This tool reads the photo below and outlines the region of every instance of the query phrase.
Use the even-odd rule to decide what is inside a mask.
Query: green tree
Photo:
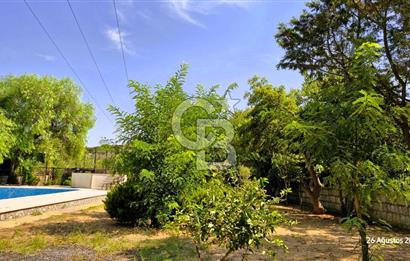
[[[186,65],[182,65],[179,71],[169,80],[165,86],[157,85],[153,87],[133,81],[128,85],[132,90],[135,107],[135,111],[128,113],[113,107],[111,109],[117,118],[119,139],[124,145],[116,160],[116,167],[119,172],[128,175],[135,188],[141,196],[139,200],[144,201],[147,210],[141,219],[150,219],[153,225],[160,226],[166,224],[170,216],[183,202],[181,194],[186,188],[193,185],[199,186],[206,181],[207,169],[201,170],[197,169],[197,156],[201,150],[195,150],[182,146],[172,128],[172,121],[176,110],[183,102],[188,102],[188,108],[179,120],[184,136],[193,141],[197,140],[197,120],[204,119],[228,119],[229,114],[224,96],[216,92],[218,85],[206,91],[203,86],[198,86],[192,98],[182,89],[188,69]],[[215,150],[211,148],[204,148],[208,162],[217,161],[226,154],[226,149]],[[214,106],[214,111],[208,112],[200,107],[200,103],[205,100]],[[215,135],[217,140],[224,140],[224,132],[215,127],[210,131]]]
[[[280,24],[276,37],[278,44],[286,50],[285,54],[279,63],[278,67],[298,70],[303,73],[307,73],[314,79],[320,80],[324,77],[333,76],[343,77],[343,81],[350,85],[355,81],[351,76],[350,70],[354,63],[353,53],[363,42],[374,42],[382,45],[380,62],[373,64],[376,70],[374,91],[384,97],[384,105],[392,111],[391,115],[402,134],[403,143],[410,149],[410,133],[409,120],[410,111],[408,85],[410,81],[409,65],[410,55],[410,28],[409,24],[410,16],[410,2],[405,0],[393,0],[389,1],[379,0],[374,1],[340,0],[323,0],[309,2],[305,11],[297,18],[293,18],[289,24]]]
[[[1,128],[0,137],[0,164],[3,163],[4,158],[8,156],[9,152],[13,145],[15,141],[15,136],[14,138],[13,132],[14,124],[10,120],[5,117],[3,112],[4,111],[0,110],[0,130]]]
[[[316,150],[325,144],[324,139],[316,139],[323,133],[319,127],[310,127],[301,123],[299,119],[302,108],[300,92],[293,90],[287,93],[284,87],[275,87],[268,83],[266,79],[255,77],[250,80],[251,91],[246,95],[249,101],[249,108],[243,114],[237,114],[233,120],[236,124],[239,134],[239,145],[243,147],[239,158],[248,165],[254,168],[258,177],[267,177],[270,182],[269,186],[275,189],[272,194],[279,194],[281,186],[289,187],[291,181],[300,182],[304,191],[308,194],[312,204],[314,213],[324,213],[324,208],[320,201],[320,192],[323,185],[319,177],[320,161],[315,158]]]
[[[80,97],[80,88],[68,78],[60,80],[52,77],[41,77],[34,75],[25,75],[21,76],[6,76],[0,80],[0,107],[4,112],[5,117],[14,124],[13,134],[16,140],[7,157],[11,162],[12,177],[15,177],[22,168],[27,169],[27,165],[32,165],[42,161],[49,166],[63,164],[66,160],[80,156],[85,146],[87,132],[94,124],[92,105],[81,102]]]
[[[240,184],[233,186],[226,183],[223,176],[217,176],[202,186],[189,190],[186,194],[186,201],[183,208],[177,212],[176,218],[172,225],[176,225],[189,233],[192,237],[195,244],[199,260],[203,260],[200,249],[211,244],[217,244],[228,250],[220,261],[228,260],[228,256],[235,251],[244,248],[243,259],[251,252],[252,253],[265,243],[265,247],[269,247],[269,254],[275,255],[274,247],[278,246],[286,248],[283,241],[274,234],[274,229],[277,225],[284,224],[292,224],[292,222],[288,222],[278,211],[272,208],[273,204],[277,204],[281,198],[272,198],[268,196],[263,188],[265,186],[266,178],[251,181],[245,178]]]
[[[233,251],[240,249],[251,250],[257,247],[266,239],[270,239],[275,226],[285,220],[269,206],[269,198],[260,183],[266,180],[252,181],[248,180],[250,173],[229,160],[222,161],[230,151],[229,140],[229,129],[221,123],[228,123],[231,116],[225,96],[236,85],[230,85],[222,95],[217,93],[217,85],[208,90],[198,85],[192,98],[182,89],[187,72],[187,65],[182,65],[179,71],[169,80],[165,86],[157,85],[153,87],[132,81],[129,86],[133,91],[135,109],[132,113],[122,112],[117,108],[111,108],[117,119],[119,138],[124,144],[116,160],[118,171],[128,175],[128,181],[118,186],[108,194],[105,207],[110,216],[120,223],[135,225],[149,225],[159,227],[166,225],[176,226],[190,233],[198,247],[210,242],[211,237],[217,243],[227,248],[227,252],[223,260]],[[175,131],[175,122],[181,125],[180,131]],[[206,121],[206,128],[201,129],[199,124]],[[281,241],[277,239],[271,242],[281,245]],[[197,247],[198,258],[202,260],[201,253]],[[205,158],[198,159],[198,155],[205,155]],[[192,146],[191,142],[196,142],[198,147]],[[188,141],[180,139],[183,135]],[[181,114],[181,105],[185,108]],[[209,145],[208,140],[214,140]]]
[[[242,146],[245,151],[241,153],[242,161],[246,162],[249,166],[255,169],[256,173],[259,177],[267,177],[271,183],[278,182],[278,174],[272,166],[272,158],[274,154],[279,152],[278,148],[284,137],[283,129],[289,123],[297,117],[299,109],[296,92],[288,94],[283,86],[277,88],[273,86],[264,78],[254,77],[249,82],[251,90],[247,94],[249,108],[241,116],[243,120],[236,120],[236,126],[240,136],[240,142],[238,145]]]
[[[391,116],[390,107],[385,105],[383,96],[374,91],[377,83],[377,70],[373,65],[379,61],[379,45],[374,43],[365,43],[356,49],[352,59],[353,63],[350,68],[349,76],[352,80],[349,85],[340,77],[329,77],[313,84],[306,85],[305,93],[307,100],[302,117],[306,125],[320,127],[327,132],[326,147],[320,148],[314,152],[314,156],[322,161],[330,173],[328,180],[334,185],[339,185],[343,193],[353,200],[354,212],[354,217],[350,216],[346,219],[346,224],[351,228],[357,228],[359,233],[363,260],[370,260],[368,245],[366,239],[366,230],[371,204],[377,197],[384,196],[391,200],[399,197],[408,198],[410,161],[408,150],[403,148],[401,136]]]

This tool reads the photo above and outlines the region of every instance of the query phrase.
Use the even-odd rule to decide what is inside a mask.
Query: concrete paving
[[[7,199],[0,200],[0,214],[8,213],[27,209],[31,209],[41,207],[80,200],[97,197],[101,197],[106,195],[107,191],[102,190],[86,189],[79,189],[74,191],[73,191],[39,195]],[[47,186],[48,189],[53,188],[64,188],[62,187],[53,187]],[[22,188],[25,186],[20,186],[17,188]],[[38,186],[37,188],[43,188]]]

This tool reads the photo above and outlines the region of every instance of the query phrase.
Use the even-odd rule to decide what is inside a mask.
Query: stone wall
[[[392,203],[385,199],[381,198],[372,204],[370,212],[371,217],[373,220],[377,220],[381,219],[385,221],[391,225],[395,227],[401,228],[410,229],[410,204],[406,204],[405,202],[400,202]],[[326,209],[332,212],[341,213],[341,206],[339,193],[337,189],[324,187],[322,190],[320,198],[322,203]],[[302,204],[306,205],[310,205],[310,201],[306,193],[302,192],[301,195]]]

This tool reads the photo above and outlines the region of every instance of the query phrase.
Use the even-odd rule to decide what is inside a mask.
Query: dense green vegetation
[[[79,157],[84,150],[87,132],[93,125],[94,121],[92,108],[90,104],[80,102],[80,88],[69,79],[58,79],[51,77],[41,77],[33,75],[24,75],[22,76],[8,76],[0,79],[0,122],[2,131],[0,135],[0,160],[8,160],[12,177],[8,180],[14,182],[17,175],[23,175],[24,183],[35,183],[36,179],[33,175],[33,168],[40,162],[49,166],[59,166]]]
[[[223,161],[230,149],[229,145],[228,134],[221,130],[224,126],[222,119],[229,125],[230,114],[225,96],[235,85],[230,85],[223,95],[217,93],[218,85],[208,90],[201,86],[197,87],[194,97],[190,97],[182,89],[188,68],[184,65],[165,85],[152,87],[135,82],[130,83],[135,103],[135,112],[129,113],[122,112],[115,108],[111,109],[117,116],[120,138],[124,142],[123,149],[118,156],[116,164],[119,172],[128,174],[128,181],[110,192],[105,203],[106,209],[110,215],[121,223],[147,225],[159,227],[170,226],[183,229],[191,234],[197,247],[198,258],[202,259],[200,250],[211,242],[227,248],[224,260],[234,251],[240,249],[251,251],[265,239],[277,245],[282,245],[280,240],[270,240],[275,225],[286,222],[277,211],[270,209],[269,198],[262,186],[264,181],[250,180],[249,170],[227,160]],[[204,119],[216,121],[207,125],[202,137],[198,122]],[[181,114],[176,113],[182,103],[187,109]],[[182,132],[175,132],[175,121]]]
[[[292,19],[289,24],[281,24],[276,39],[286,52],[277,67],[298,70],[307,75],[304,89],[306,98],[303,111],[301,115],[302,125],[296,124],[304,138],[307,130],[320,127],[322,134],[316,132],[318,141],[320,136],[324,139],[326,147],[310,147],[317,150],[309,154],[318,159],[330,175],[328,180],[339,187],[346,199],[353,202],[354,213],[344,213],[350,217],[346,224],[357,226],[361,239],[363,261],[370,259],[365,229],[368,219],[368,210],[375,196],[383,195],[391,199],[400,196],[408,198],[410,132],[409,124],[410,108],[408,95],[410,34],[409,19],[410,2],[406,1],[312,1],[300,17]]]
[[[24,183],[33,184],[37,182],[32,170],[36,165],[55,166],[72,164],[105,169],[128,176],[128,180],[110,191],[105,202],[105,209],[112,218],[122,225],[175,229],[190,236],[195,244],[197,258],[202,260],[206,246],[216,244],[225,249],[224,260],[234,251],[242,250],[245,256],[268,241],[272,255],[275,247],[285,247],[281,239],[275,237],[274,230],[277,225],[292,224],[273,207],[290,192],[290,187],[299,186],[310,198],[313,213],[322,214],[326,211],[319,198],[323,186],[336,187],[342,197],[343,221],[346,226],[359,232],[362,260],[367,261],[372,258],[366,238],[369,224],[386,222],[370,218],[371,205],[378,197],[406,201],[410,199],[410,104],[408,84],[410,80],[410,2],[403,0],[379,1],[324,0],[310,2],[302,14],[287,23],[279,25],[275,40],[286,51],[277,68],[297,70],[306,78],[299,90],[287,90],[285,86],[273,86],[264,78],[256,76],[249,80],[249,90],[245,96],[249,106],[243,110],[231,112],[226,96],[237,86],[233,84],[221,91],[218,85],[207,89],[199,84],[191,95],[183,89],[188,69],[184,64],[165,85],[151,86],[130,80],[134,110],[126,113],[114,106],[109,110],[115,115],[119,138],[114,142],[105,139],[100,147],[91,149],[95,157],[84,156],[86,135],[94,123],[92,106],[80,101],[80,88],[70,80],[30,75],[3,77],[0,82],[0,164],[8,162],[13,183],[21,175]],[[103,161],[95,156],[98,150],[106,151]]]
[[[241,223],[242,215],[249,215],[245,206],[252,206],[255,224],[261,219],[269,220],[266,209],[255,207],[254,203],[269,202],[267,195],[261,196],[252,178],[270,181],[265,187],[271,195],[281,195],[281,190],[296,182],[309,195],[314,213],[323,213],[325,209],[320,201],[321,188],[326,185],[337,187],[343,197],[344,221],[347,226],[359,232],[363,260],[370,260],[369,248],[366,239],[366,228],[370,221],[369,209],[375,198],[383,196],[389,199],[409,200],[410,144],[408,83],[410,79],[408,72],[410,6],[408,1],[312,1],[300,17],[292,19],[289,24],[280,24],[276,39],[285,50],[285,54],[277,67],[298,70],[306,77],[302,90],[287,91],[283,86],[275,87],[259,76],[249,80],[248,109],[231,114],[216,110],[205,115],[199,111],[188,113],[180,120],[185,127],[184,134],[193,140],[198,139],[199,130],[195,130],[196,119],[228,119],[236,128],[236,136],[232,142],[238,155],[236,163],[218,169],[218,164],[211,164],[207,170],[197,169],[194,160],[199,151],[185,146],[172,130],[172,114],[187,97],[181,88],[185,74],[184,68],[164,87],[151,88],[132,82],[131,87],[135,88],[136,113],[126,114],[113,110],[117,114],[121,140],[126,142],[126,148],[118,160],[120,171],[129,175],[144,204],[148,218],[157,225],[178,224],[186,228],[199,246],[215,238],[230,251],[258,246],[258,237],[251,233],[241,238],[228,227],[234,227],[249,231],[248,223]],[[212,100],[224,98],[214,92],[214,87],[208,93],[201,88],[196,92],[197,98]],[[211,162],[224,158],[215,148],[203,148]],[[276,225],[278,220],[273,220],[268,227],[257,226],[264,238],[268,230]],[[242,179],[239,168],[249,167],[250,179]],[[250,195],[244,196],[240,193],[246,186]],[[230,202],[231,190],[237,201]],[[253,243],[242,244],[244,237]],[[220,146],[226,153],[228,146]]]

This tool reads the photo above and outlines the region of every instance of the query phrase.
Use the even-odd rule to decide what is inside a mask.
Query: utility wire
[[[100,109],[106,118],[110,121],[112,121],[110,119],[105,112],[101,107],[97,101],[86,87],[81,79],[75,70],[62,51],[54,40],[41,21],[34,11],[31,7],[27,0],[24,0],[24,2],[27,7],[42,29],[49,39],[53,44],[67,65],[80,83],[86,91],[87,93],[94,102],[96,106]]]
[[[100,78],[111,100],[113,104],[114,106],[115,104],[115,102],[111,93],[103,76],[102,75],[101,71],[97,63],[94,55],[92,51],[85,35],[76,16],[71,4],[69,0],[67,0],[67,3],[69,7],[73,17],[81,34],[83,41],[84,41],[90,56],[91,57],[98,72]]]
[[[119,37],[121,47],[123,63],[125,71],[125,75],[126,75],[127,82],[129,82],[129,78],[127,65],[126,63],[124,50],[124,46],[122,38],[121,33],[119,22],[118,13],[117,11],[116,0],[113,0],[113,2],[115,13],[117,26]]]

